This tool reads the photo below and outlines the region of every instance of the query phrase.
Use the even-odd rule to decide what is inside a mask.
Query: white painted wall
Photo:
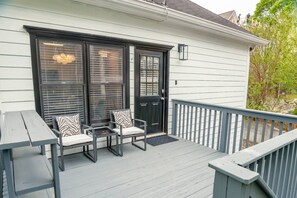
[[[172,98],[197,101],[236,107],[245,107],[246,101],[248,67],[249,63],[249,48],[248,44],[236,42],[232,40],[170,25],[166,22],[159,22],[141,18],[96,7],[73,2],[69,0],[47,0],[9,0],[11,1],[0,1],[0,100],[2,104],[3,111],[34,109],[34,98],[29,37],[28,33],[23,29],[23,25],[27,25],[107,36],[175,46],[170,53],[170,102]],[[130,46],[130,53],[130,95],[131,107],[134,111],[134,47]],[[189,45],[189,61],[179,61],[177,47],[178,43],[184,43]],[[169,103],[169,128],[171,128],[171,102]],[[173,83],[177,80],[178,84]]]

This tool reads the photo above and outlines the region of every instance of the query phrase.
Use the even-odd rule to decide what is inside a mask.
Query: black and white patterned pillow
[[[119,123],[117,124],[116,124],[116,128],[120,128],[120,126],[121,125],[124,127],[122,128],[128,128],[133,126],[131,118],[131,114],[130,110],[124,110],[122,111],[117,111],[113,112],[114,118],[115,118],[115,122],[117,123]],[[119,126],[118,124],[120,124]]]
[[[73,135],[77,135],[81,134],[80,121],[79,114],[75,114],[77,115],[69,116],[60,116],[56,117],[57,122],[59,129],[59,130],[62,134],[62,137],[73,136]]]

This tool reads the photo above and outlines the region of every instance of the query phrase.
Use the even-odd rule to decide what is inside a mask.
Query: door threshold
[[[160,136],[167,135],[167,133],[163,132],[157,132],[153,133],[147,134],[147,138],[152,137]]]

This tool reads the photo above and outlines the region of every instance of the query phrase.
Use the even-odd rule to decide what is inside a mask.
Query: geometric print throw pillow
[[[62,137],[73,136],[73,135],[77,135],[81,134],[80,121],[79,114],[75,114],[77,115],[69,116],[60,116],[56,117],[57,123],[60,131],[62,135]]]
[[[118,123],[116,126],[116,128],[120,128],[120,125],[117,125],[119,124],[121,124],[123,127],[124,128],[128,128],[133,126],[131,118],[131,113],[129,109],[128,110],[118,111],[113,112],[115,120],[115,122]]]

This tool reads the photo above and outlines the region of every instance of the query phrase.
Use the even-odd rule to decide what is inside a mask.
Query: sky
[[[261,0],[190,0],[209,10],[217,14],[223,13],[228,11],[235,10],[237,14],[237,15],[241,14],[242,18],[246,16],[249,12],[252,15],[256,7],[256,4]]]

